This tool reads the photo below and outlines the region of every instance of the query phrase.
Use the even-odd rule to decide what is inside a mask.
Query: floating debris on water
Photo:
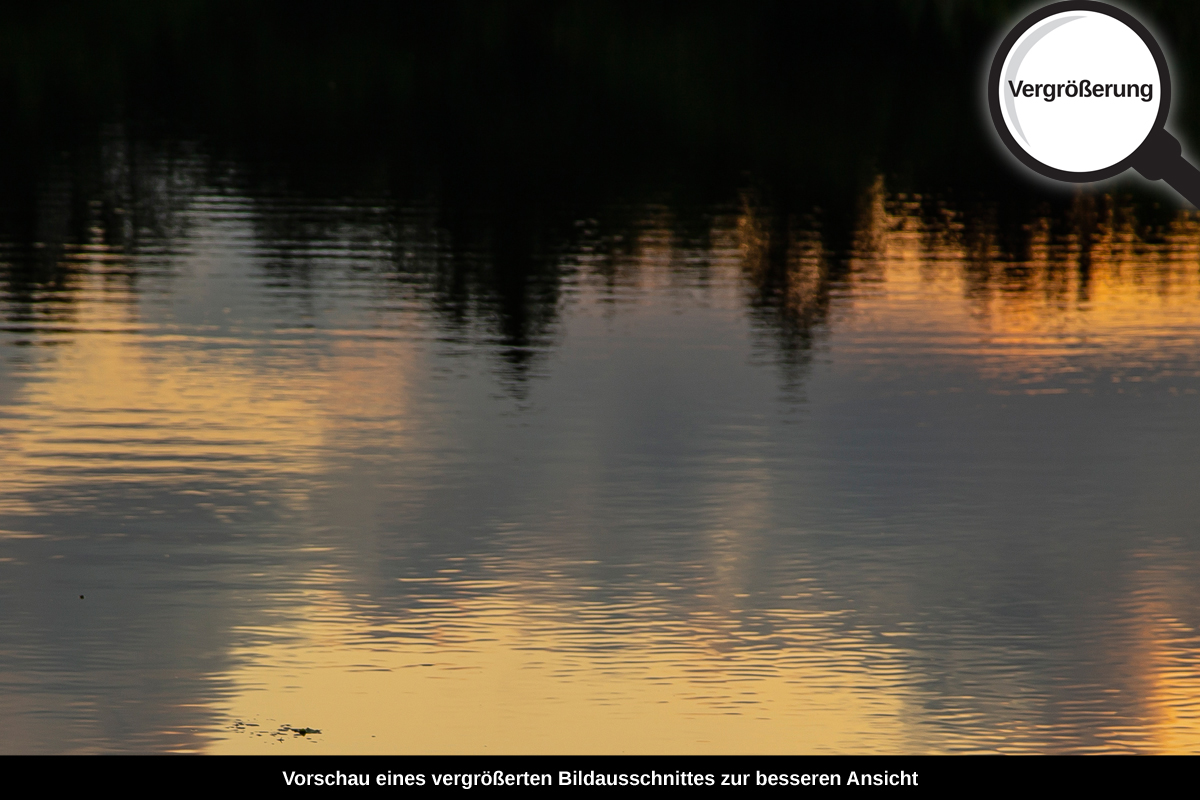
[[[319,729],[304,727],[298,728],[294,728],[287,726],[282,726],[279,730],[284,731],[289,730],[299,736],[307,736],[308,734],[321,733]]]
[[[320,729],[304,726],[281,725],[273,731],[261,730],[249,730],[253,728],[260,728],[259,723],[246,722],[240,719],[233,722],[230,728],[239,733],[246,733],[258,737],[271,737],[282,743],[289,732],[294,738],[301,737],[309,737],[310,735],[323,733]]]

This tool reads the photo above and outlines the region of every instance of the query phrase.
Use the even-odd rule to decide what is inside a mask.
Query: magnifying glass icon
[[[1044,7],[1023,18],[1004,39],[994,58],[989,76],[988,99],[992,120],[1004,144],[1022,163],[1047,178],[1078,183],[1101,181],[1132,168],[1149,180],[1164,180],[1196,207],[1200,207],[1200,171],[1183,159],[1180,142],[1164,129],[1171,98],[1171,81],[1164,53],[1147,28],[1126,11],[1092,0],[1069,0]]]

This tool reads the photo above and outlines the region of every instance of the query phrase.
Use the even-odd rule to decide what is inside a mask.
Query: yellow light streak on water
[[[886,751],[906,739],[902,669],[888,646],[831,634],[820,615],[779,611],[774,633],[795,643],[782,652],[733,629],[734,621],[702,610],[669,626],[632,621],[600,628],[589,622],[616,609],[578,607],[514,593],[532,588],[494,582],[466,600],[427,603],[408,627],[401,619],[382,624],[357,614],[350,599],[331,591],[322,592],[287,625],[276,631],[258,631],[263,640],[235,656],[247,666],[225,677],[238,688],[225,706],[228,719],[254,726],[212,740],[210,752],[450,753],[760,753]],[[272,734],[282,725],[320,728],[320,735]]]

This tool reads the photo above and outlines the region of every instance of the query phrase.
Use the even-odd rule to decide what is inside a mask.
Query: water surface
[[[542,258],[552,286],[529,277],[533,323],[514,336],[500,300],[452,284],[486,272],[498,251],[458,239],[435,199],[414,206],[386,196],[303,200],[248,193],[195,153],[150,156],[88,209],[90,238],[7,245],[2,397],[3,744],[5,751],[372,752],[992,752],[1189,751],[1197,748],[1196,509],[1200,220],[1185,213],[1150,231],[1119,198],[1079,194],[1061,218],[1030,217],[1017,253],[1004,251],[996,228],[942,201],[890,192],[882,178],[864,189],[848,251],[828,248],[818,210],[780,226],[750,188],[697,211],[650,200],[612,208],[606,220],[580,219]],[[47,206],[69,189],[45,183]]]
[[[0,184],[0,752],[548,753],[1195,752],[1200,749],[1200,545],[1195,480],[1200,463],[1200,216],[1136,180],[1060,193],[1022,180],[981,130],[972,75],[1006,4],[845,4],[803,14],[770,4],[694,3],[674,16],[617,3],[559,2],[417,13],[374,3],[331,21],[306,5],[259,3],[122,6],[112,17],[32,12],[0,23],[0,105],[10,112]],[[1158,19],[1186,90],[1191,11]]]

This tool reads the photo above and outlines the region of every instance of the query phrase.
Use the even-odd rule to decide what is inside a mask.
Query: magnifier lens
[[[1036,161],[1048,167],[1070,173],[1094,173],[1124,162],[1141,146],[1156,125],[1164,95],[1159,67],[1153,52],[1141,36],[1123,22],[1107,14],[1083,9],[1056,13],[1030,26],[1011,46],[1000,70],[1000,104],[1003,121],[1018,146]]]
[[[1200,209],[1200,171],[1183,157],[1181,143],[1164,128],[1171,101],[1171,82],[1163,51],[1143,24],[1127,12],[1096,0],[1063,0],[1029,14],[1005,38],[992,61],[987,90],[991,116],[999,136],[1011,153],[1029,168],[1049,178],[1078,183],[1109,179],[1131,167],[1149,180],[1163,180]]]

